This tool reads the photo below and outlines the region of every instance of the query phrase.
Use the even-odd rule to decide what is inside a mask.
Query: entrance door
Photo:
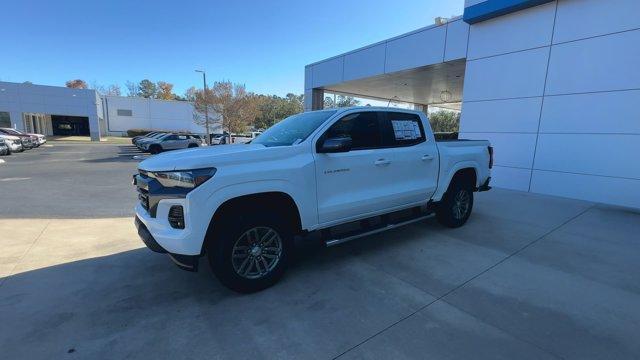
[[[90,136],[89,127],[89,122],[88,117],[69,116],[53,115],[52,114],[51,118],[53,130],[53,135],[68,136]]]

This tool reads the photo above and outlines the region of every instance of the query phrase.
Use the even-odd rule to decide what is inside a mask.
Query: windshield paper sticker
[[[421,137],[419,126],[417,122],[410,120],[391,120],[392,123],[396,140],[413,140],[417,139]]]

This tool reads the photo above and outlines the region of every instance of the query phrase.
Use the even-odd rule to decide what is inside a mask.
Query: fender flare
[[[448,188],[455,174],[459,171],[465,169],[472,168],[476,175],[476,184],[474,184],[476,187],[480,185],[479,183],[480,179],[479,164],[475,161],[462,161],[454,164],[450,169],[445,176],[440,178],[438,187],[432,198],[435,201],[439,201],[442,197]]]

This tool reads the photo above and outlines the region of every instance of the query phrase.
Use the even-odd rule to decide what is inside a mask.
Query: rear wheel
[[[227,287],[237,292],[246,293],[256,292],[269,287],[276,283],[283,275],[288,264],[292,248],[292,236],[290,228],[276,216],[268,214],[251,214],[245,215],[237,214],[237,215],[225,217],[224,221],[219,222],[225,226],[214,233],[208,244],[207,255],[215,276]]]
[[[436,208],[436,219],[443,225],[453,228],[459,227],[465,224],[471,213],[473,206],[473,186],[461,181],[454,181],[451,185]]]
[[[149,147],[149,152],[152,154],[157,154],[163,151],[162,147],[160,145],[154,144]]]
[[[190,144],[189,143],[188,148],[193,148],[198,147],[198,145],[194,143]]]

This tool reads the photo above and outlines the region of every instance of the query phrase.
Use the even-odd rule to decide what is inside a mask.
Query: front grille
[[[173,228],[180,229],[184,229],[185,227],[183,208],[183,207],[179,205],[175,205],[170,208],[168,216],[168,220],[170,224]]]
[[[140,201],[143,208],[148,211],[149,209],[149,200],[148,191],[139,187],[137,188],[138,192],[138,197]]]

